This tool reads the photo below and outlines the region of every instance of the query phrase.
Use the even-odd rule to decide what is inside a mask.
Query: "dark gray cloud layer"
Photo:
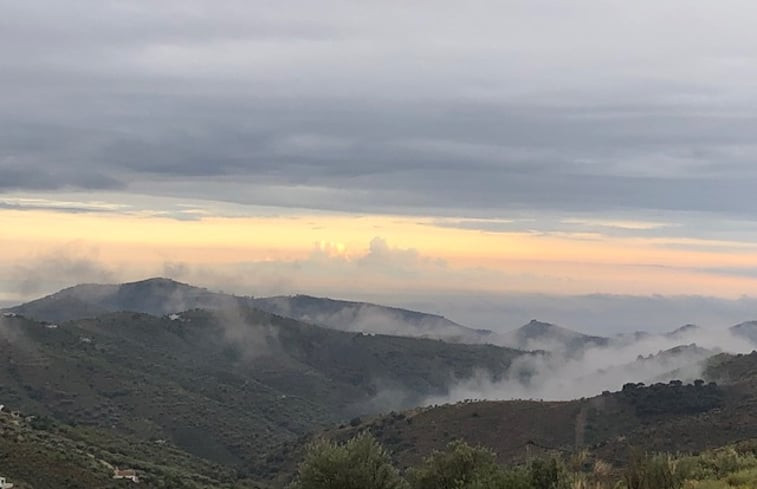
[[[757,76],[756,8],[753,3],[734,1],[709,5],[686,2],[559,2],[539,1],[477,2],[463,12],[455,2],[413,3],[293,2],[75,2],[4,2],[0,30],[0,191],[115,189],[260,204],[364,211],[454,213],[473,216],[522,209],[577,211],[686,210],[749,216],[756,211],[757,91],[749,81]]]

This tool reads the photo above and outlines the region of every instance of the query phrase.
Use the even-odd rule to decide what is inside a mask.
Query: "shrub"
[[[364,433],[342,445],[338,445],[331,441],[320,440],[309,446],[304,462],[299,466],[297,479],[290,487],[294,489],[407,489],[407,484],[392,465],[386,452],[370,434]]]
[[[493,452],[481,447],[472,447],[461,440],[449,443],[445,451],[441,452],[437,451],[424,460],[423,464],[410,472],[411,488],[416,489],[531,489],[528,473],[521,469],[504,470],[497,465]]]
[[[529,466],[530,487],[534,489],[570,489],[572,485],[571,477],[564,464],[556,459],[548,460],[534,460]]]
[[[679,489],[682,487],[683,479],[682,475],[678,469],[677,461],[667,455],[651,455],[635,451],[631,455],[629,463],[624,475],[624,479],[627,489]]]

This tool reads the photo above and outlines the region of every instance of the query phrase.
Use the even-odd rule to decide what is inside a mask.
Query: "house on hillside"
[[[122,470],[116,467],[114,471],[113,479],[126,479],[130,480],[135,483],[140,483],[135,469],[126,469]]]
[[[0,489],[9,489],[13,487],[15,486],[11,483],[7,482],[6,478],[1,476],[0,477]]]

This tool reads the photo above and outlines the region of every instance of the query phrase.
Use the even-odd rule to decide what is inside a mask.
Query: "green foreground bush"
[[[384,448],[370,435],[362,434],[343,445],[338,445],[330,441],[320,440],[310,446],[305,459],[298,470],[298,480],[292,485],[292,489],[404,489],[409,486],[393,466],[389,457]]]
[[[450,442],[445,451],[434,452],[418,466],[410,469],[403,475],[394,466],[388,453],[371,435],[365,433],[341,445],[325,440],[318,441],[311,445],[290,489],[757,489],[757,442],[736,447],[727,447],[697,456],[677,457],[632,451],[627,466],[618,469],[600,460],[588,465],[555,458],[533,460],[524,465],[507,467],[499,465],[493,452],[481,447],[473,447],[461,441]]]

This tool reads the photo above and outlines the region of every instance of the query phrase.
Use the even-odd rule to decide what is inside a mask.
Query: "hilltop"
[[[748,321],[736,325],[731,327],[730,330],[733,334],[747,339],[751,341],[752,343],[757,344],[757,321]]]
[[[137,312],[160,316],[192,309],[220,310],[239,307],[256,308],[273,314],[324,327],[345,331],[440,339],[457,342],[484,343],[490,335],[491,331],[468,328],[437,315],[362,302],[347,301],[301,295],[258,298],[221,293],[164,278],[153,278],[145,280],[121,284],[85,284],[73,286],[42,298],[3,310],[39,320],[58,322],[95,317],[106,313],[121,312]]]
[[[468,328],[441,316],[403,309],[378,305],[370,303],[339,300],[301,295],[253,299],[252,304],[256,307],[272,313],[331,328],[347,331],[361,331],[385,334],[435,338],[458,342],[479,343],[484,342],[492,335],[491,331]]]
[[[47,296],[16,306],[5,309],[4,311],[43,321],[59,322],[96,317],[103,314],[118,312],[137,312],[159,316],[191,309],[220,309],[244,304],[245,298],[210,291],[206,289],[163,278],[153,278],[141,281],[119,284],[82,284],[67,288]]]
[[[615,347],[659,339],[665,342],[666,348],[698,341],[701,336],[717,336],[699,326],[688,324],[666,334],[656,334],[640,331],[607,337],[582,333],[556,324],[534,320],[514,330],[502,333],[468,327],[438,315],[365,302],[350,301],[304,295],[265,297],[240,296],[218,292],[164,278],[153,278],[134,282],[119,284],[85,284],[73,286],[39,299],[5,309],[1,311],[44,321],[55,322],[96,317],[106,313],[123,312],[137,312],[160,316],[192,309],[231,310],[241,307],[258,309],[305,323],[342,331],[438,339],[450,342],[476,344],[489,343],[522,350],[544,350],[570,357],[578,355],[590,348]],[[757,345],[757,321],[749,321],[729,328],[731,334]]]
[[[550,323],[534,320],[513,331],[501,335],[502,341],[512,347],[524,350],[535,350],[558,351],[564,352],[570,355],[581,351],[589,346],[606,346],[610,342],[609,338],[588,335]]]

